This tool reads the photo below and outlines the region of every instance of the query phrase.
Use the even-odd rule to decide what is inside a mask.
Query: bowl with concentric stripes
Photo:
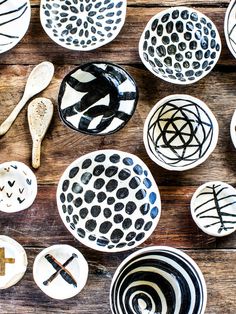
[[[113,314],[135,313],[140,314],[162,314],[166,313],[187,314],[204,314],[207,300],[207,293],[205,281],[201,271],[197,265],[188,255],[177,249],[171,247],[161,246],[155,246],[142,249],[132,254],[125,259],[118,268],[115,273],[111,284],[110,295],[110,305]]]

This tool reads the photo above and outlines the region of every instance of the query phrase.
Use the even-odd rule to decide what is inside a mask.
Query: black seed
[[[70,217],[68,216],[66,216],[66,222],[69,223],[70,223]]]
[[[154,46],[155,46],[157,42],[157,39],[154,35],[151,40],[151,44]]]
[[[209,50],[207,50],[204,55],[204,59],[205,57],[206,59],[210,57],[211,51]]]
[[[65,193],[67,191],[69,187],[69,182],[70,184],[69,180],[66,180],[63,182],[62,189]]]
[[[202,33],[199,29],[197,32],[196,30],[195,37],[197,40],[200,40],[202,36]]]
[[[79,167],[75,167],[71,169],[69,173],[69,177],[70,179],[74,178],[77,174],[79,170]]]
[[[85,227],[88,231],[93,232],[95,229],[97,225],[96,221],[92,219],[91,219],[87,221],[86,220]]]
[[[132,215],[136,209],[137,208],[136,204],[132,201],[129,201],[126,205],[125,212],[130,215]]]
[[[81,182],[86,185],[87,185],[92,177],[92,174],[88,172],[85,172],[81,177]]]
[[[78,194],[83,192],[83,188],[81,187],[79,183],[75,182],[74,184],[73,182],[72,191],[77,194]]]
[[[204,61],[204,63],[202,65],[202,69],[206,69],[208,65],[208,61]]]
[[[174,66],[175,71],[180,72],[182,69],[180,64],[179,63],[175,63]]]
[[[192,31],[194,28],[194,26],[192,22],[187,22],[186,25],[187,30]]]
[[[114,217],[114,222],[117,223],[121,223],[123,220],[124,219],[122,215],[120,214],[116,214]]]
[[[190,63],[187,61],[186,60],[183,64],[184,69],[185,68],[189,68],[190,67]]]
[[[163,65],[159,60],[155,58],[154,60],[157,66],[159,67],[163,67]]]
[[[196,78],[197,77],[200,77],[202,75],[203,71],[199,71],[195,73]]]
[[[81,218],[84,219],[87,217],[88,213],[88,209],[86,208],[82,208],[79,213]]]
[[[99,231],[99,232],[103,234],[105,234],[109,232],[112,227],[112,223],[108,221],[103,222],[100,226]]]
[[[198,62],[193,62],[193,68],[195,69],[199,69],[200,65],[200,63]]]
[[[77,234],[82,238],[86,237],[85,236],[85,232],[82,228],[78,228],[77,230]]]
[[[126,198],[129,194],[129,192],[127,188],[120,188],[120,190],[119,188],[116,194],[116,195],[118,199],[122,199]]]
[[[204,32],[205,35],[209,35],[209,29],[206,27],[203,28]]]
[[[93,191],[90,190],[86,191],[86,192],[84,196],[85,202],[87,203],[91,203],[93,200],[95,196],[95,193]]]
[[[212,38],[216,38],[216,32],[213,30],[211,30],[211,36]]]
[[[216,45],[216,42],[213,38],[211,41],[211,48],[214,49]]]
[[[94,169],[93,171],[93,175],[98,176],[99,176],[103,173],[105,169],[103,165],[97,165]]]
[[[198,20],[198,16],[196,12],[192,12],[190,16],[191,20],[195,22],[199,21]]]
[[[107,196],[106,193],[102,192],[99,192],[97,195],[98,202],[101,203],[105,200]]]
[[[128,243],[129,248],[130,247],[134,245],[135,243],[135,241],[132,241]]]
[[[97,205],[93,205],[95,206],[92,206],[91,210],[91,214],[94,218],[98,217],[101,212],[101,207]]]
[[[126,243],[122,242],[124,243],[120,243],[115,247],[118,248],[122,248],[126,246]]]

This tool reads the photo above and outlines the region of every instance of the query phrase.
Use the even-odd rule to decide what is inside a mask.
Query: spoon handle
[[[28,100],[28,98],[23,96],[19,103],[17,105],[13,110],[9,116],[7,118],[0,126],[0,136],[4,135],[8,131],[18,115]]]
[[[40,163],[41,147],[41,140],[38,138],[37,138],[33,140],[32,157],[32,164],[33,168],[38,169],[40,167]]]

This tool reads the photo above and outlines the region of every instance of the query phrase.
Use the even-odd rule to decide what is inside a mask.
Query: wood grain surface
[[[53,81],[47,89],[39,96],[51,98],[55,106],[55,115],[42,146],[41,167],[35,173],[38,179],[39,189],[36,200],[29,210],[13,214],[0,213],[0,226],[1,234],[10,236],[18,241],[26,248],[29,264],[26,274],[16,286],[0,292],[0,314],[30,314],[67,313],[106,314],[111,313],[109,306],[109,291],[112,275],[119,264],[130,252],[109,255],[93,251],[85,247],[72,237],[63,224],[58,214],[55,197],[58,180],[67,166],[74,160],[85,153],[104,148],[114,148],[136,154],[149,166],[160,189],[162,201],[162,217],[154,233],[142,246],[167,245],[182,249],[198,263],[206,279],[208,290],[208,301],[206,314],[236,314],[236,233],[222,239],[210,237],[197,228],[190,215],[189,205],[192,195],[198,186],[206,181],[217,180],[224,181],[236,187],[236,151],[231,143],[229,131],[230,121],[236,106],[236,61],[231,55],[225,43],[223,28],[225,12],[228,4],[228,0],[161,0],[128,0],[127,21],[118,37],[111,43],[94,51],[84,53],[67,50],[57,45],[48,38],[40,25],[39,14],[39,0],[32,0],[32,17],[30,27],[25,37],[14,49],[0,56],[0,123],[5,119],[21,98],[26,80],[34,65],[45,60],[53,62],[56,69]],[[178,86],[167,83],[157,78],[145,69],[138,56],[138,42],[145,25],[154,14],[171,5],[186,5],[195,7],[210,17],[216,24],[221,34],[223,49],[219,63],[209,75],[200,81],[190,86]],[[56,110],[58,91],[62,78],[78,64],[95,60],[111,61],[123,65],[135,79],[139,87],[140,97],[136,112],[128,124],[116,134],[110,136],[94,137],[76,133],[70,130],[60,121]],[[145,119],[152,106],[163,97],[175,93],[184,93],[197,97],[206,102],[217,118],[220,130],[218,145],[208,160],[199,167],[182,173],[170,172],[155,165],[147,156],[142,140],[142,132]],[[78,296],[66,301],[57,301],[49,298],[38,289],[32,278],[32,267],[34,259],[41,249],[58,243],[67,243],[81,250],[89,262],[90,272],[88,282],[85,288]],[[27,121],[27,108],[24,108],[8,133],[0,139],[0,162],[18,160],[30,165],[32,144]]]

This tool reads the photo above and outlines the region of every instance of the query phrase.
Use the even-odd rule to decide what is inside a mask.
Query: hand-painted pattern
[[[225,26],[224,28],[226,41],[229,48],[234,57],[236,58],[236,2],[235,0],[231,0],[230,4],[227,10],[225,18]]]
[[[0,276],[5,276],[6,272],[6,264],[13,264],[15,263],[15,259],[13,258],[6,258],[5,255],[5,248],[0,248]]]

